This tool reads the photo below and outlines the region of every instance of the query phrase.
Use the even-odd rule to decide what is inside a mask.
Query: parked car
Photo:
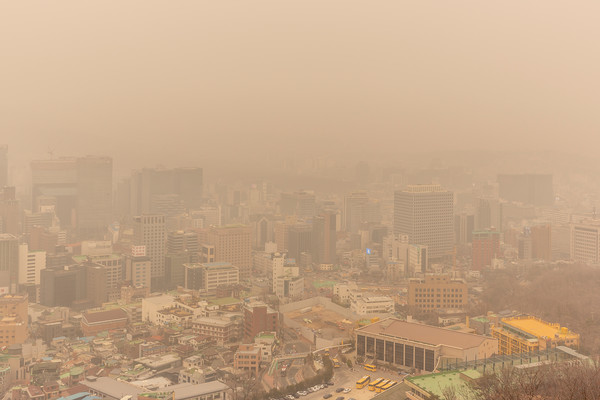
[[[330,393],[328,393],[324,395],[323,396],[324,399],[328,399],[332,397],[332,394]]]
[[[345,394],[350,392],[352,389],[350,388],[346,388],[343,390],[343,394],[344,392]]]
[[[337,393],[342,393],[340,392],[344,391],[344,388],[342,387],[338,388],[334,391]]]

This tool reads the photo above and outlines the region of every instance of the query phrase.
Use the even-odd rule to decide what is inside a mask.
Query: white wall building
[[[19,245],[19,267],[18,280],[19,284],[31,284],[40,285],[40,278],[41,270],[45,269],[46,265],[46,251],[29,251],[27,242]]]
[[[385,296],[357,296],[351,301],[351,305],[350,307],[352,311],[359,315],[365,315],[390,313],[394,313],[394,302],[392,298]]]

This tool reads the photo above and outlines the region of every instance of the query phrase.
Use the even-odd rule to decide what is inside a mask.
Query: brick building
[[[125,328],[128,322],[127,313],[121,309],[113,309],[113,310],[93,312],[87,312],[83,313],[81,321],[81,328],[84,336],[94,336],[103,331],[115,329]]]
[[[279,322],[279,313],[269,307],[265,303],[259,302],[252,302],[244,305],[244,341],[254,340],[252,339],[261,332],[266,331],[271,331],[278,332]]]

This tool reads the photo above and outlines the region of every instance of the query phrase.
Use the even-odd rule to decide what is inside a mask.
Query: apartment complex
[[[467,305],[468,299],[468,288],[466,283],[462,280],[455,280],[446,275],[428,275],[423,279],[411,279],[408,286],[408,305],[418,307],[424,311],[432,311],[442,309],[458,309],[463,308]]]

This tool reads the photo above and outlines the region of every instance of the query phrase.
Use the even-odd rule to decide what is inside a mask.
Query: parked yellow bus
[[[386,390],[391,388],[397,384],[397,382],[395,381],[389,381],[387,384],[381,387],[381,391],[386,391]]]
[[[376,372],[377,371],[377,367],[374,365],[368,364],[364,364],[364,369],[372,372]]]
[[[382,392],[382,388],[390,382],[390,380],[386,380],[388,379],[384,380],[375,386],[375,391],[378,393]]]
[[[377,378],[376,380],[369,383],[368,389],[371,391],[375,391],[375,386],[382,382],[385,379],[381,378]]]
[[[368,384],[370,380],[370,376],[368,375],[366,375],[364,376],[356,382],[356,387],[357,389],[361,389]]]

